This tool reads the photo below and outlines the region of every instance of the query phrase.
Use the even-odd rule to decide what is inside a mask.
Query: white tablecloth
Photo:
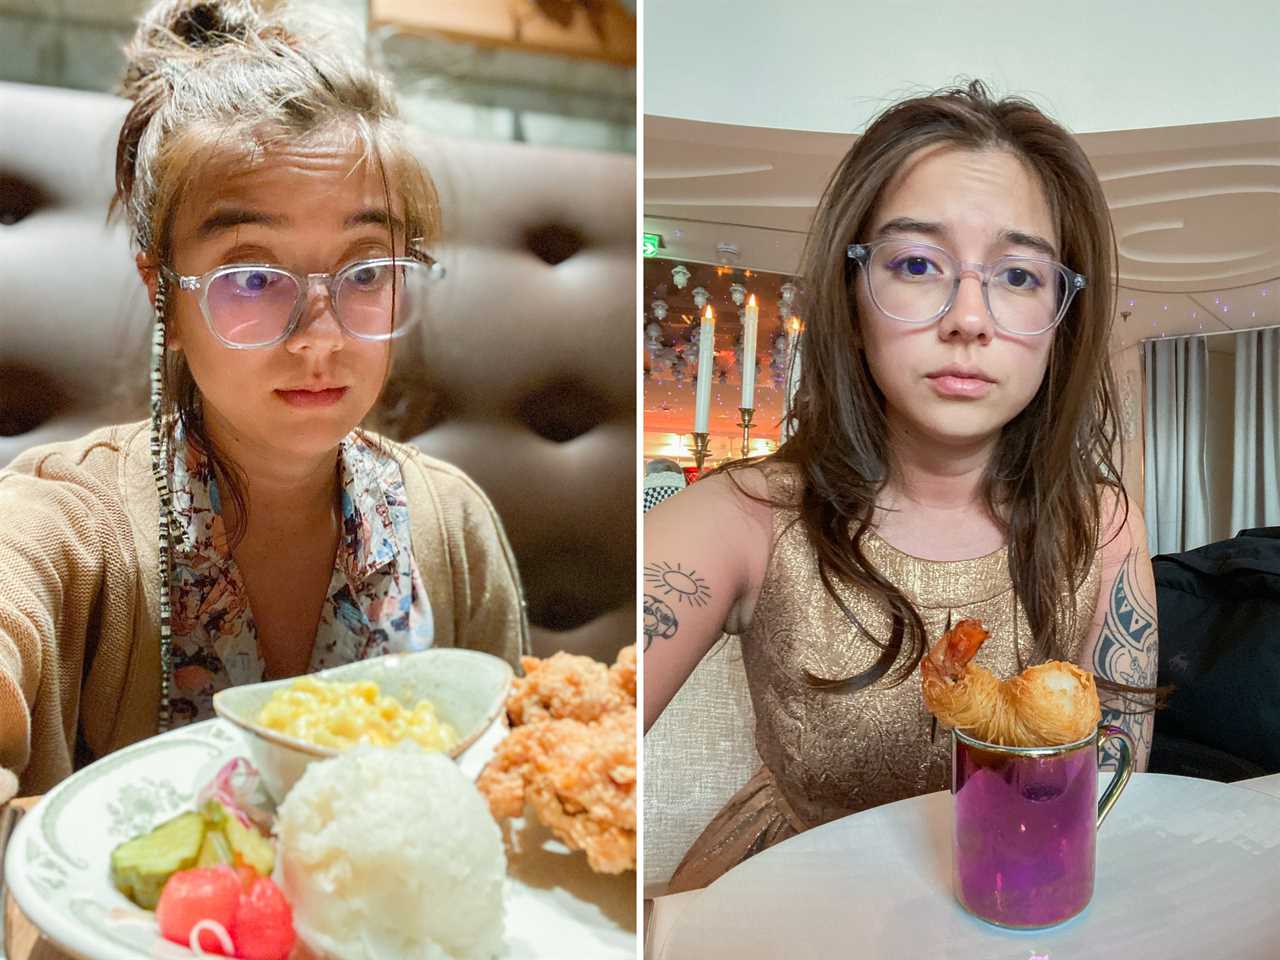
[[[1235,782],[1233,786],[1244,787],[1260,791],[1276,797],[1280,799],[1280,773],[1267,776]]]
[[[689,937],[688,925],[697,923],[705,917],[709,926],[724,920],[724,899],[716,901],[717,892],[708,897],[708,890],[714,891],[719,883],[711,888],[658,898],[655,902],[645,942],[645,960],[685,960],[690,954],[679,946],[680,942],[698,941],[698,936]],[[1024,932],[999,931],[967,916],[953,903],[945,903],[950,897],[950,888],[944,871],[933,870],[932,884],[925,879],[926,896],[938,901],[934,904],[921,899],[917,906],[934,912],[933,917],[920,917],[921,931],[927,924],[944,919],[938,914],[949,913],[946,919],[966,936],[996,944],[997,948],[991,956],[1007,956],[1012,960],[1026,960],[1027,949],[1042,941],[1049,945],[1053,944],[1054,938],[1071,940],[1080,935],[1079,925],[1085,920],[1083,916],[1059,927],[1050,929],[1048,935]],[[1254,852],[1270,865],[1271,869],[1260,874],[1265,878],[1261,888],[1247,891],[1246,899],[1257,899],[1258,903],[1251,905],[1238,899],[1233,902],[1229,891],[1205,891],[1224,898],[1224,909],[1243,912],[1241,923],[1256,922],[1259,918],[1248,911],[1257,911],[1267,918],[1280,916],[1276,906],[1280,893],[1280,805],[1275,808],[1276,821],[1273,826],[1268,818],[1269,806],[1241,797],[1239,807],[1229,813],[1238,827],[1248,821],[1249,829],[1243,831],[1256,836],[1260,824],[1267,835],[1256,840],[1260,850]],[[1154,825],[1158,831],[1166,827],[1174,833],[1173,844],[1184,840],[1188,850],[1194,850],[1196,856],[1212,854],[1215,843],[1227,843],[1225,851],[1239,855],[1238,839],[1221,834],[1215,836],[1212,831],[1203,836],[1191,836],[1196,830],[1189,824],[1176,825],[1160,819],[1158,814],[1149,817],[1144,810],[1142,815],[1147,817],[1148,825]],[[1226,791],[1220,796],[1231,797],[1232,790],[1246,790],[1280,800],[1280,773],[1228,785],[1205,781],[1189,781],[1189,787],[1201,783],[1205,792]],[[941,823],[943,830],[948,828],[945,818],[949,813],[947,792],[941,792],[925,798],[916,798],[903,804],[920,803],[934,807],[927,815],[917,810],[917,815],[930,824],[930,832]],[[1280,956],[1280,921],[1269,920],[1277,925],[1274,929],[1275,941],[1270,941],[1270,934],[1263,935],[1268,946],[1260,948],[1263,952],[1252,953],[1252,940],[1241,952],[1224,954],[1232,956],[1233,960],[1274,959]],[[792,870],[775,871],[758,869],[765,864],[761,860],[752,882],[759,884],[785,884],[793,874]],[[1097,899],[1104,890],[1123,897],[1125,892],[1113,890],[1105,874],[1107,861],[1102,853],[1100,860],[1098,888],[1095,892],[1095,902],[1086,913],[1102,914],[1103,910],[1098,908]],[[1107,956],[1147,956],[1141,951],[1124,954],[1124,946],[1097,947],[1088,954],[1094,960]],[[760,904],[744,904],[747,908],[736,922],[748,930],[763,922],[759,912],[753,908]],[[808,834],[803,834],[779,845],[774,850],[793,845],[798,859],[822,857],[823,853],[807,849],[800,852],[801,842]],[[1154,780],[1175,781],[1185,778],[1170,778],[1148,774],[1136,774],[1128,789],[1136,795],[1144,792],[1144,787],[1133,788],[1148,778],[1155,778],[1148,782],[1154,786]],[[748,946],[735,954],[741,958],[783,955],[770,952],[770,948],[758,945]],[[963,949],[958,953],[914,953],[910,956],[965,956],[975,958],[988,955],[980,952],[967,952]],[[827,830],[879,811],[881,816],[887,808],[876,808],[819,829]],[[832,925],[844,925],[849,917],[840,910],[835,910],[829,915]],[[1126,798],[1122,797],[1111,817],[1119,823],[1125,815]],[[1065,957],[1077,955],[1073,948],[1061,953],[1056,950],[1040,949],[1040,954]],[[851,956],[879,954],[861,952],[852,940],[844,954]],[[1148,905],[1163,914],[1176,904],[1164,902]],[[1179,913],[1170,914],[1170,929],[1178,930]],[[723,954],[702,952],[705,957],[728,957],[732,951],[727,950]],[[1255,857],[1246,855],[1241,862],[1251,867],[1255,865]],[[1182,955],[1175,951],[1161,954],[1165,960]],[[1110,819],[1103,829],[1104,836],[1113,823]],[[785,899],[789,891],[779,890],[780,899]],[[743,870],[744,864],[725,876],[729,876]],[[803,948],[795,956],[810,955]],[[1145,891],[1138,890],[1128,896],[1143,895]],[[1209,956],[1192,952],[1186,956]],[[777,865],[783,864],[783,858],[777,858]],[[942,887],[941,891],[934,891],[931,887]],[[707,901],[699,905],[699,901],[705,897]],[[869,945],[864,941],[862,945],[865,949]],[[1200,910],[1204,907],[1202,896]],[[766,853],[758,856],[768,858]],[[1256,929],[1252,937],[1257,938]],[[886,941],[895,939],[891,935]]]

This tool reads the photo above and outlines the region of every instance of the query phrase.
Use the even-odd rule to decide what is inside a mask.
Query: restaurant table
[[[645,960],[742,960],[814,957],[1010,960],[1230,958],[1234,960],[1277,960],[1280,949],[1280,774],[1227,784],[1156,774],[1135,774],[1099,833],[1096,886],[1090,907],[1067,923],[1035,931],[1003,930],[970,916],[953,898],[950,878],[952,798],[946,790],[874,808],[794,836],[735,867],[707,888],[657,899],[645,944]],[[1212,822],[1200,807],[1208,800],[1218,817]]]

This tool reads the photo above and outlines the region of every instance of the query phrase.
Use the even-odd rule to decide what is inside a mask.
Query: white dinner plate
[[[950,875],[952,797],[942,791],[867,810],[796,836],[744,862],[689,899],[656,954],[662,960],[701,960],[810,957],[997,960],[1275,960],[1280,957],[1280,798],[1219,782],[1154,774],[1135,774],[1099,832],[1096,880],[1092,902],[1081,915],[1055,927],[1037,931],[1006,931],[973,918],[953,900]]]
[[[88,960],[190,960],[191,952],[161,938],[152,913],[137,908],[111,886],[109,871],[109,853],[118,844],[193,806],[195,794],[229,758],[249,755],[243,733],[220,719],[181,728],[118,751],[83,769],[50,791],[20,822],[10,842],[5,867],[6,882],[22,911],[43,934],[70,954]],[[591,872],[582,853],[571,853],[538,824],[510,822],[506,899],[506,960],[558,960],[569,957],[633,960],[635,953],[635,872],[608,877]]]

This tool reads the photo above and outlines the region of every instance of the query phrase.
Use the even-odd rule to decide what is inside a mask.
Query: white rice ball
[[[329,760],[311,763],[279,809],[276,832],[279,839],[276,878],[292,906],[295,929],[307,946],[338,960],[491,960],[503,946],[503,893],[506,865],[500,832],[477,788],[448,757],[407,742],[394,749],[360,747]]]

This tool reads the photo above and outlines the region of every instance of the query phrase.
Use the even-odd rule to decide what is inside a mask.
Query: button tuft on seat
[[[540,436],[557,443],[567,442],[589,431],[606,419],[610,411],[609,402],[598,393],[574,380],[557,380],[535,391],[520,402],[517,411],[517,418]]]
[[[39,189],[29,182],[8,174],[0,174],[0,225],[11,226],[26,218],[35,210],[44,205],[44,199]]]
[[[586,595],[569,592],[562,592],[539,598],[530,597],[529,618],[531,625],[538,628],[560,632],[572,630],[591,622],[604,612]]]
[[[634,579],[629,570],[619,573],[617,561],[591,541],[591,534],[553,545],[542,545],[521,562],[530,624],[541,629],[556,631],[567,631],[579,628],[620,607],[634,599]]]
[[[537,256],[549,265],[555,266],[568,259],[582,249],[584,242],[579,232],[562,225],[550,224],[527,232],[525,238],[528,248]]]
[[[0,366],[0,436],[9,437],[21,436],[44,424],[66,406],[66,399],[63,392],[47,374],[24,365],[4,364]]]

